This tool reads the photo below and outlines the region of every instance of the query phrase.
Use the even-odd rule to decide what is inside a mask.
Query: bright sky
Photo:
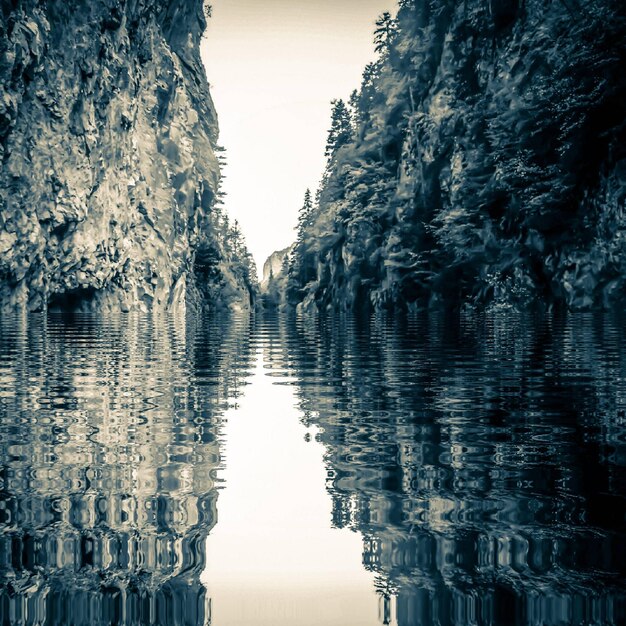
[[[381,12],[394,9],[395,0],[212,0],[213,15],[201,50],[219,117],[221,143],[227,150],[228,166],[225,171],[226,209],[231,217],[238,220],[260,271],[268,255],[290,244],[295,238],[294,228],[306,187],[315,191],[325,163],[323,154],[330,117],[330,100],[339,97],[347,99],[351,91],[359,86],[363,67],[374,58],[372,39],[375,19]]]

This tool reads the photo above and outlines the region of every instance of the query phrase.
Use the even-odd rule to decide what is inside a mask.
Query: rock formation
[[[327,149],[328,163],[315,208],[291,266],[288,299],[319,310],[331,307],[412,307],[436,303],[526,305],[535,301],[578,309],[610,305],[626,296],[626,78],[626,5],[619,0],[489,0],[402,0],[396,19],[383,14],[376,28],[377,60],[366,67],[361,88],[347,104],[335,102]]]
[[[217,120],[199,53],[200,40],[206,24],[202,0],[47,0],[3,0],[0,18],[0,184],[0,309],[23,307],[31,311],[49,308],[106,308],[126,310],[177,307],[200,302],[208,292],[216,303],[230,305],[248,300],[247,289],[226,261],[213,206],[221,174],[214,152],[217,136]]]
[[[284,296],[286,292],[286,270],[292,248],[291,246],[272,253],[266,260],[263,267],[263,275],[262,280],[259,286],[263,302],[267,305],[274,306],[283,303]]]
[[[265,289],[268,285],[273,277],[278,276],[281,272],[284,261],[290,251],[290,247],[275,252],[270,255],[265,262],[263,268],[263,274],[262,281],[260,285],[261,289]]]

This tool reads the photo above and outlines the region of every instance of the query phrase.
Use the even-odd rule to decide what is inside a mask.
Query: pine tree
[[[290,254],[286,253],[283,258],[281,264],[280,275],[283,276],[287,276],[289,272],[289,268]]]
[[[331,119],[331,127],[329,131],[326,145],[325,154],[327,158],[332,159],[338,149],[351,141],[353,136],[352,129],[352,124],[350,112],[343,99],[335,99],[331,101],[332,108]]]
[[[359,92],[355,88],[352,92],[349,99],[349,107],[351,118],[353,131],[357,131],[360,121],[360,96]]]
[[[303,241],[305,231],[309,223],[313,209],[312,196],[309,188],[307,188],[304,197],[303,204],[299,211],[298,218],[298,242]]]
[[[311,225],[314,208],[311,191],[307,188],[305,192],[302,206],[298,214],[297,235],[296,243],[285,257],[281,274],[287,277],[286,284],[286,291],[288,299],[293,302],[299,301],[302,287],[310,278],[307,271],[307,230]]]
[[[389,51],[396,36],[398,31],[398,23],[396,19],[392,18],[390,12],[386,11],[376,20],[376,28],[374,32],[374,42],[376,52],[382,55]]]
[[[380,63],[370,63],[365,66],[362,76],[361,86],[359,91],[352,94],[350,100],[355,127],[366,123],[370,118],[377,95],[377,90],[376,83],[379,78],[381,65]]]

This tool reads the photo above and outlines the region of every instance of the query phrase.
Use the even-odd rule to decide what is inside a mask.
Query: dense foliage
[[[233,295],[242,288],[247,292],[251,305],[257,300],[258,280],[255,261],[246,244],[244,237],[237,220],[231,222],[224,207],[224,192],[221,187],[226,175],[222,174],[211,215],[206,226],[207,242],[196,251],[194,270],[198,288],[203,295],[206,302],[211,303],[219,299],[220,294]],[[225,148],[217,145],[216,150],[221,172],[226,168]],[[222,270],[227,266],[230,270],[229,275]]]
[[[326,154],[329,160],[316,199],[289,260],[286,300],[310,306],[403,306],[436,302],[524,304],[536,300],[579,308],[607,304],[624,296],[626,284],[626,153],[626,78],[626,5],[620,0],[403,0],[395,17],[385,12],[377,21],[375,35],[376,60],[365,68],[361,88],[353,93],[348,104],[334,100]]]

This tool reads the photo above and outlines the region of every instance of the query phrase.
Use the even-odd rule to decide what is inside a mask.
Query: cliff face
[[[349,127],[342,127],[341,109],[333,120],[328,168],[295,263],[289,270],[297,284],[289,298],[320,308],[369,304],[379,307],[439,302],[524,304],[536,301],[560,303],[575,309],[610,304],[626,295],[626,135],[625,131],[626,93],[626,4],[617,0],[564,1],[524,0],[402,0],[397,18],[381,21],[377,34],[378,60],[366,68],[361,89],[352,96]]]
[[[46,0],[3,1],[0,28],[0,153],[3,163],[0,175],[0,308],[22,306],[34,311],[50,307],[108,307],[121,310],[180,306],[192,300],[199,302],[208,289],[201,282],[210,273],[216,287],[210,290],[219,301],[223,285],[227,304],[245,297],[245,287],[234,278],[222,255],[212,208],[219,180],[219,168],[213,149],[217,136],[217,122],[199,53],[199,44],[205,25],[202,0]],[[197,270],[196,257],[211,258],[215,268]]]
[[[287,277],[285,272],[288,262],[292,247],[273,252],[266,260],[263,267],[263,276],[260,285],[260,293],[265,304],[272,306],[283,303],[286,289],[286,283]]]
[[[261,289],[265,290],[272,279],[280,274],[282,270],[284,261],[290,251],[289,247],[282,250],[276,251],[269,256],[266,260],[263,267],[263,274],[262,281],[260,285]]]

